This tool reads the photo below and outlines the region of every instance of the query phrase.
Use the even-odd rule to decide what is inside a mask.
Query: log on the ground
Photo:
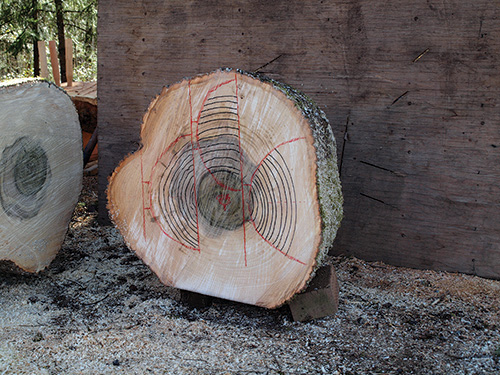
[[[0,139],[0,260],[12,261],[25,271],[36,272],[45,268],[54,258],[61,246],[75,205],[79,196],[82,180],[82,144],[80,128],[76,111],[68,95],[50,82],[35,80],[0,82],[0,125],[3,133]]]
[[[108,190],[108,206],[111,217],[129,245],[152,269],[165,284],[199,293],[271,308],[277,307],[305,288],[333,241],[342,216],[342,197],[337,167],[335,142],[330,125],[322,111],[300,92],[278,82],[239,71],[220,70],[213,73],[186,80],[165,89],[151,104],[145,116],[141,131],[142,148],[122,162],[111,178]]]

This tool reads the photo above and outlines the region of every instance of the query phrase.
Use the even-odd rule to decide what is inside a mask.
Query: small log
[[[304,292],[296,295],[289,303],[290,310],[295,321],[306,321],[334,315],[338,311],[339,297],[339,287],[334,267],[330,264],[319,268],[315,276],[307,288]]]
[[[61,89],[46,81],[34,80],[0,82],[0,123],[4,124],[0,143],[0,260],[10,260],[25,271],[36,272],[48,266],[61,246],[75,205],[78,199],[82,182],[82,144],[80,128],[76,111],[68,95]]]
[[[342,198],[336,160],[335,142],[331,128],[323,112],[307,97],[290,87],[267,78],[239,71],[220,70],[213,73],[186,80],[165,89],[152,103],[145,116],[141,132],[143,148],[123,161],[111,177],[108,192],[108,205],[110,216],[131,248],[146,262],[165,284],[203,294],[270,308],[278,307],[304,288],[332,244],[342,216]]]
[[[72,99],[79,115],[82,130],[92,134],[97,127],[97,82],[73,82],[72,86],[68,87],[67,83],[62,83],[61,85]]]

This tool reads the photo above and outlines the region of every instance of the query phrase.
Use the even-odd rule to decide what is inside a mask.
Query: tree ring
[[[51,175],[49,161],[46,153],[40,142],[27,136],[19,137],[11,146],[6,147],[3,151],[0,166],[0,201],[3,208],[7,215],[13,217],[23,220],[35,217],[39,212],[45,200],[47,189]]]

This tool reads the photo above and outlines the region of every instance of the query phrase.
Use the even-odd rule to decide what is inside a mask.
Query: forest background
[[[39,40],[45,41],[48,50],[48,40],[55,40],[58,47],[58,55],[62,81],[66,81],[64,41],[66,37],[73,40],[74,70],[73,80],[78,81],[85,81],[96,80],[97,66],[97,0],[2,0],[0,4],[0,80],[15,78],[39,76],[39,55],[36,45]],[[51,76],[50,58],[48,56],[49,71]]]

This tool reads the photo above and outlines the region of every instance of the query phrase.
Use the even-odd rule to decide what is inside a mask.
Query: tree
[[[38,26],[39,4],[37,0],[25,1],[8,0],[2,2],[0,9],[0,29],[2,33],[2,46],[4,51],[12,57],[16,57],[22,53],[26,53],[30,45],[33,56],[34,75],[38,75],[38,52],[36,48],[36,42],[40,37]]]
[[[97,0],[2,0],[0,7],[0,49],[1,53],[0,62],[0,77],[13,77],[39,74],[38,51],[36,47],[36,40],[46,40],[57,39],[59,46],[59,56],[61,72],[61,77],[65,80],[65,61],[64,40],[66,36],[74,40],[75,52],[75,64],[78,68],[75,72],[75,79],[94,79],[96,72]]]
[[[65,33],[63,7],[62,0],[54,0],[55,5],[56,17],[57,32],[58,38],[58,48],[60,68],[61,80],[62,82],[66,82],[66,68]]]

